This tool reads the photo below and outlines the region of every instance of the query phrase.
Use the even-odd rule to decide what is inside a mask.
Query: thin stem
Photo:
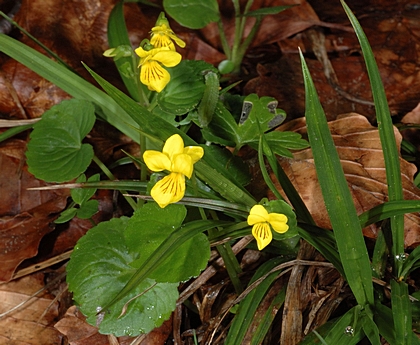
[[[220,19],[217,23],[219,32],[219,34],[223,50],[228,60],[231,60],[232,56],[232,51],[230,47],[229,46],[225,33],[223,24],[221,18]]]
[[[246,20],[242,18],[241,19],[241,14],[239,1],[237,0],[232,0],[234,6],[235,14],[235,27],[234,40],[232,48],[232,54],[231,58],[232,62],[237,60],[236,59],[237,51],[239,46],[242,39],[243,31],[241,33],[242,20]]]
[[[238,49],[237,56],[237,61],[241,62],[246,51],[253,40],[260,27],[262,20],[262,16],[258,16],[257,18],[256,16],[256,21],[253,26],[250,32],[244,41]]]
[[[220,255],[223,259],[225,264],[226,269],[234,287],[237,294],[242,294],[243,288],[238,275],[241,271],[240,266],[235,256],[229,243],[224,243],[226,244],[217,245],[216,248]],[[192,183],[194,190],[195,195],[198,196],[198,189],[196,177],[194,174],[192,178]],[[212,238],[216,237],[219,230],[214,228],[208,230],[209,237]],[[207,215],[202,207],[197,207],[203,220],[208,220]],[[218,220],[218,217],[215,211],[211,210],[209,211],[213,220]]]
[[[93,160],[107,177],[111,180],[115,180],[115,176],[112,173],[106,166],[98,157],[94,155],[93,158]],[[138,207],[135,201],[130,197],[123,195],[128,193],[124,190],[120,190],[120,192],[124,197],[129,204],[133,209],[135,211]]]

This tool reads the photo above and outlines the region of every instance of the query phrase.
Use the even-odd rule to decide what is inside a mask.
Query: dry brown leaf
[[[55,324],[55,328],[65,335],[66,335],[70,345],[109,345],[109,341],[107,335],[99,334],[97,328],[86,323],[84,315],[78,310],[76,306],[72,306],[67,311],[64,317],[60,321]],[[164,344],[171,332],[172,326],[171,328],[172,318],[163,323],[160,327],[154,330],[148,334],[143,336],[141,341],[136,344],[140,345],[155,345]],[[125,336],[117,338],[120,345],[128,345],[132,343],[134,338]]]
[[[58,317],[58,302],[54,301],[54,297],[44,292],[37,296],[20,308],[4,317],[0,318],[0,345],[38,345],[42,344],[55,345],[61,345],[63,337],[53,326]],[[44,287],[43,274],[34,274],[6,284],[0,285],[0,313],[3,314],[29,298],[38,290]]]
[[[334,121],[329,122],[329,125],[355,205],[358,215],[382,203],[387,201],[387,187],[384,163],[378,130],[370,124],[364,116],[352,113],[341,117]],[[318,225],[325,228],[331,227],[316,174],[311,148],[294,153],[294,159],[281,158],[280,163],[304,201]],[[413,185],[413,176],[416,171],[415,166],[400,158],[400,162],[404,194],[404,198],[408,200],[420,200],[420,190]],[[418,213],[405,215],[405,246],[410,247],[417,246],[420,242],[420,218]],[[306,122],[304,118],[300,118],[285,124],[278,129],[283,131],[288,130],[295,131],[305,136],[306,132]],[[372,225],[362,230],[365,236],[375,238],[378,230],[376,225]],[[395,129],[396,138],[399,147],[402,138],[399,132]]]
[[[50,233],[54,228],[50,225],[60,211],[64,209],[69,192],[68,190],[48,191],[28,191],[27,188],[47,185],[36,179],[29,173],[24,165],[24,150],[26,146],[25,142],[16,139],[0,144],[0,263],[0,281],[7,281],[11,278],[16,267],[24,260],[37,254],[39,243],[45,234]]]

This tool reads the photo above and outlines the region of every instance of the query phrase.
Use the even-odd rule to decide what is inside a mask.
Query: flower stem
[[[115,180],[115,176],[112,173],[100,159],[95,155],[93,156],[93,160],[107,177],[111,180]],[[133,209],[135,211],[138,207],[136,203],[131,197],[125,196],[124,197],[129,204]],[[120,190],[120,194],[121,192],[123,195],[128,193],[124,190]]]

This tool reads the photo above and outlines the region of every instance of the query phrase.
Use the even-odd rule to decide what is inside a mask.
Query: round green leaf
[[[195,64],[197,61],[182,60],[180,64],[168,70],[172,78],[163,91],[158,94],[158,105],[164,110],[174,115],[182,115],[187,113],[191,110],[195,108],[200,101],[204,93],[205,85],[204,76],[200,72],[202,71],[196,71]]]
[[[215,0],[164,0],[163,5],[166,12],[180,24],[191,29],[199,29],[204,27],[211,22],[216,22],[220,20],[219,13],[218,2]]]
[[[94,107],[91,102],[83,100],[72,99],[64,101],[45,112],[41,120],[34,125],[34,129],[31,134],[26,154],[29,171],[38,178],[50,182],[65,182],[74,179],[87,169],[93,157],[93,150],[90,144],[82,144],[82,140],[89,132],[92,128],[95,121]]]
[[[135,270],[129,265],[137,257],[137,253],[130,252],[124,237],[124,232],[129,220],[124,217],[104,222],[89,230],[87,234],[79,240],[72,254],[67,269],[67,281],[75,301],[79,305],[81,310],[87,317],[87,321],[93,325],[99,324],[99,329],[101,333],[119,336],[127,335],[132,336],[149,332],[156,327],[160,326],[170,315],[175,308],[176,301],[179,295],[176,284],[157,283],[151,279],[146,279],[122,299],[102,312],[102,307],[109,303],[123,288],[128,283]],[[120,317],[122,311],[126,303],[132,299],[124,315]]]
[[[126,232],[126,239],[131,251],[138,251],[139,258],[131,265],[135,267],[140,267],[144,262],[159,246],[163,241],[181,225],[186,215],[186,210],[184,206],[175,204],[169,205],[163,209],[159,207],[156,203],[150,203],[145,205],[135,213],[129,222]],[[166,282],[171,283],[185,281],[200,274],[199,273],[205,268],[210,257],[210,246],[207,238],[204,234],[199,234],[181,244],[179,248],[172,254],[152,273],[151,277],[159,282]]]

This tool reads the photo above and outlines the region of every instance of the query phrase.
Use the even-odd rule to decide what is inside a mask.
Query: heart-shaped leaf
[[[159,326],[168,318],[175,307],[175,303],[178,296],[177,284],[157,283],[152,279],[147,278],[123,298],[110,307],[102,311],[102,307],[115,297],[127,283],[136,270],[129,264],[137,258],[138,253],[130,250],[135,248],[125,240],[124,232],[129,222],[129,218],[115,218],[107,222],[104,222],[93,228],[83,237],[79,241],[74,250],[67,268],[67,281],[69,285],[69,290],[73,292],[74,299],[82,311],[87,317],[87,321],[93,325],[99,325],[100,333],[111,334],[118,336],[128,335],[133,336],[142,333],[146,333]],[[126,303],[128,306],[125,310]]]
[[[93,150],[90,144],[82,144],[82,140],[89,132],[92,128],[95,121],[94,105],[91,102],[83,100],[72,99],[64,101],[45,112],[41,120],[35,124],[28,147],[26,154],[29,171],[38,178],[50,182],[64,182],[75,178],[87,169],[93,157]]]
[[[130,265],[134,267],[140,267],[144,262],[159,246],[172,233],[181,225],[186,215],[186,210],[184,206],[172,204],[162,209],[155,203],[149,203],[134,213],[129,222],[125,234],[127,243],[131,251],[139,253],[139,258]],[[200,233],[196,235],[191,239],[186,241],[155,270],[150,277],[159,282],[179,282],[187,280],[194,276],[196,276],[205,268],[210,257],[210,246],[206,236]]]

